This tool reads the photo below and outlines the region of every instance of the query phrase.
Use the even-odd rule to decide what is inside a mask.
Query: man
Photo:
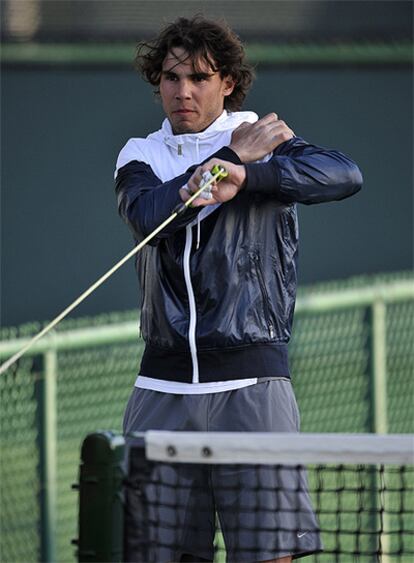
[[[116,179],[119,211],[138,242],[148,235],[197,189],[204,173],[218,163],[228,171],[228,176],[212,188],[210,200],[199,196],[188,210],[171,223],[138,255],[137,266],[142,295],[141,328],[146,345],[139,374],[125,414],[124,432],[153,429],[169,430],[298,432],[300,419],[291,385],[287,354],[295,300],[298,241],[296,202],[308,204],[342,199],[359,191],[362,178],[357,166],[341,153],[311,145],[297,136],[275,113],[259,119],[255,113],[239,111],[252,81],[252,71],[244,60],[243,46],[233,32],[224,25],[197,17],[190,20],[182,18],[165,28],[153,43],[141,45],[137,57],[138,68],[159,93],[166,116],[161,129],[145,138],[130,139],[118,157]],[[173,547],[166,544],[167,531],[161,532],[160,546],[152,548],[149,557],[153,561],[207,561],[213,559],[214,514],[217,510],[229,561],[277,561],[282,563],[322,549],[317,526],[306,492],[296,494],[297,509],[280,515],[274,507],[276,496],[266,495],[265,505],[255,511],[259,528],[273,533],[238,532],[247,518],[242,511],[226,510],[234,493],[220,489],[230,479],[225,470],[216,469],[203,482],[201,473],[186,473],[187,490],[179,520],[182,527]],[[292,484],[293,475],[277,476],[269,469],[264,479],[276,487]],[[242,472],[245,488],[237,493],[240,499],[250,503],[249,471]]]

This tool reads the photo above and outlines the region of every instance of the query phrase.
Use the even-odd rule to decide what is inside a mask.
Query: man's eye
[[[177,76],[172,74],[169,74],[165,75],[166,79],[170,81],[175,81],[177,80]]]
[[[202,82],[206,80],[208,78],[204,75],[198,75],[194,76],[194,81],[197,82]]]

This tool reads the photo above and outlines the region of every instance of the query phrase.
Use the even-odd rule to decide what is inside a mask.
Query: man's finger
[[[257,121],[256,124],[266,124],[279,121],[278,120],[278,115],[275,113],[273,112],[266,115]]]
[[[277,122],[273,123],[268,123],[266,126],[267,131],[271,134],[275,135],[281,132],[285,131],[294,134],[293,132],[290,128],[284,121],[278,120]]]
[[[197,198],[189,205],[192,207],[203,207],[209,205],[213,205],[217,203],[217,202],[214,198],[207,200],[203,198]]]
[[[200,183],[202,179],[202,175],[203,171],[202,168],[198,168],[193,174],[193,175],[189,180],[187,185],[189,190],[190,194],[196,192],[199,187]]]
[[[190,194],[188,189],[184,186],[179,190],[179,192],[180,196],[183,202],[185,202],[190,198]]]

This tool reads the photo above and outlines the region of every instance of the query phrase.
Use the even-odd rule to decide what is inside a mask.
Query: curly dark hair
[[[135,67],[143,76],[145,80],[155,87],[155,93],[159,95],[159,87],[163,62],[168,52],[175,47],[183,47],[196,66],[198,60],[202,60],[208,63],[212,70],[220,72],[220,77],[231,76],[236,84],[232,93],[225,97],[224,107],[230,111],[240,110],[254,77],[254,70],[245,60],[245,54],[243,46],[239,38],[224,21],[216,22],[198,15],[190,19],[181,17],[163,29],[155,39],[149,42],[142,41],[138,44],[135,62]]]

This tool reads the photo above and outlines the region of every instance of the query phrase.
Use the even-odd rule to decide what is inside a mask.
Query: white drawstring
[[[201,227],[200,212],[197,217],[197,235],[196,250],[198,250],[200,246],[201,236]],[[199,139],[200,138],[196,137],[196,145],[197,161],[201,160],[200,159],[199,143]]]

